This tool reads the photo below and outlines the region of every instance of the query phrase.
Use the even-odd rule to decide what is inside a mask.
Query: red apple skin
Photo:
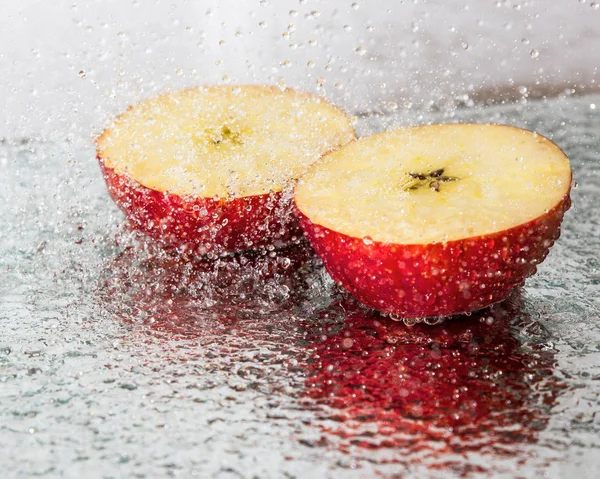
[[[323,262],[326,269],[333,279],[362,303],[377,310],[408,318],[443,317],[478,310],[505,299],[512,289],[523,284],[525,279],[536,272],[536,265],[542,262],[560,233],[560,226],[564,213],[571,205],[568,193],[554,208],[534,220],[500,232],[443,243],[405,245],[379,242],[349,236],[311,222],[296,206],[296,213],[307,238]]]
[[[281,246],[291,242],[293,238],[303,236],[296,217],[291,212],[291,202],[284,200],[281,192],[228,199],[199,198],[187,197],[151,189],[105,165],[102,159],[98,157],[103,176],[111,197],[125,214],[133,227],[142,231],[165,245],[184,249],[193,253],[201,255],[211,252],[219,253],[241,251],[274,245]]]

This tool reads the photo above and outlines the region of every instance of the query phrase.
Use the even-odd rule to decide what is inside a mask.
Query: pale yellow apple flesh
[[[352,237],[395,244],[425,244],[452,241],[499,232],[541,217],[564,199],[570,189],[571,171],[568,159],[554,143],[539,134],[509,126],[461,124],[407,128],[363,138],[329,154],[300,180],[295,192],[296,207],[313,223]]]
[[[195,88],[156,97],[145,101],[131,108],[119,117],[97,140],[98,155],[105,166],[119,175],[123,175],[150,189],[175,195],[208,198],[244,197],[281,191],[291,180],[296,178],[324,154],[354,139],[355,135],[349,118],[339,109],[317,96],[308,93],[268,86],[245,85],[241,86],[219,86]]]

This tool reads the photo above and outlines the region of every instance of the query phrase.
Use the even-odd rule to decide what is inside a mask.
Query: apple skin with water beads
[[[362,138],[327,155],[300,180],[295,191],[295,206],[304,232],[332,278],[364,304],[377,310],[406,318],[442,317],[479,310],[502,300],[536,270],[559,235],[562,218],[570,203],[571,168],[567,157],[553,142],[536,133],[505,125],[448,124],[406,128]]]
[[[273,246],[282,246],[301,234],[296,218],[291,212],[291,184],[324,154],[354,139],[355,133],[350,118],[338,108],[314,94],[272,86],[244,85],[199,87],[167,94],[146,100],[130,108],[116,119],[96,140],[97,155],[110,195],[134,226],[163,243],[197,254],[230,252]]]

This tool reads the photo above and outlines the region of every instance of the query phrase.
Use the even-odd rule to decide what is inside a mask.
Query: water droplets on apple
[[[225,474],[265,477],[282,475],[272,457],[289,456],[285,472],[299,477],[345,466],[349,477],[397,474],[398,467],[410,467],[423,478],[443,457],[441,451],[412,464],[410,452],[397,464],[397,448],[362,448],[356,441],[383,443],[390,438],[373,418],[347,441],[329,433],[347,424],[326,422],[331,411],[304,397],[307,357],[315,361],[312,333],[327,342],[352,308],[334,306],[341,294],[313,256],[298,258],[296,249],[221,256],[207,251],[213,263],[177,259],[191,251],[164,251],[127,227],[119,210],[108,200],[89,139],[111,117],[142,98],[203,83],[267,83],[316,91],[339,104],[353,116],[360,135],[408,124],[447,121],[510,122],[548,133],[578,161],[573,201],[577,208],[552,254],[522,291],[524,306],[516,310],[510,339],[518,338],[520,348],[503,357],[521,359],[522,350],[534,349],[540,363],[527,370],[526,382],[516,382],[537,427],[534,440],[501,445],[510,454],[480,457],[474,442],[446,431],[493,475],[511,469],[520,458],[523,474],[537,475],[542,461],[578,467],[569,444],[590,455],[589,437],[598,432],[592,419],[583,428],[576,415],[594,409],[596,357],[586,352],[597,340],[594,289],[588,285],[598,272],[597,260],[585,248],[597,249],[597,238],[591,235],[598,176],[592,168],[598,97],[580,98],[570,79],[593,78],[594,70],[576,63],[581,56],[595,66],[594,27],[600,3],[589,1],[558,12],[565,30],[551,27],[556,6],[540,7],[540,2],[472,2],[467,13],[429,2],[345,3],[334,8],[320,1],[227,3],[156,2],[141,9],[139,0],[98,7],[57,0],[40,9],[19,3],[23,15],[6,16],[2,63],[5,106],[0,123],[0,215],[5,223],[0,236],[0,330],[13,351],[0,348],[1,378],[17,399],[0,411],[7,419],[10,467],[65,471],[77,462],[87,468],[101,464],[100,450],[122,461],[118,466],[102,463],[107,475],[150,475],[164,465],[154,458],[169,455],[167,471],[187,470],[207,476],[204,464],[187,452],[204,448],[238,451],[245,468],[232,459]],[[398,430],[434,451],[445,439],[412,435],[410,425],[428,420],[422,406]],[[37,443],[16,449],[21,440],[16,430],[45,443],[50,430],[59,454],[39,456]],[[591,24],[585,56],[575,48],[579,23]],[[299,443],[296,437],[320,431],[327,430],[327,455],[317,439]],[[347,353],[361,350],[355,334],[335,342]],[[556,396],[554,379],[569,375],[558,404],[542,401]],[[492,310],[476,318],[488,327],[503,319]],[[555,82],[568,85],[557,101],[545,90]],[[484,372],[502,383],[510,368]],[[114,431],[137,431],[126,446]],[[321,365],[329,376],[344,367],[339,362]],[[478,440],[488,439],[495,426],[493,416]],[[457,475],[473,463],[460,457],[456,461]],[[465,401],[464,409],[481,411],[486,404]],[[484,340],[477,351],[464,347],[474,357],[486,353]],[[73,436],[84,438],[77,450],[68,447]],[[582,287],[571,296],[564,294],[574,282]],[[509,104],[513,97],[530,99],[527,104]],[[68,42],[51,31],[70,31]],[[215,457],[207,456],[206,463],[218,471]],[[495,85],[509,89],[500,96],[493,92]],[[387,342],[404,348],[397,335]],[[416,372],[408,366],[396,379]],[[410,401],[411,388],[403,386],[403,396]],[[470,397],[457,387],[456,397]],[[432,346],[429,359],[441,350]],[[517,409],[508,404],[506,417]]]

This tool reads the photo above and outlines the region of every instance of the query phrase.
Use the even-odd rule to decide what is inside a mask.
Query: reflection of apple
[[[460,125],[434,125],[403,129],[363,138],[329,154],[300,180],[295,192],[295,202],[303,229],[331,276],[365,305],[406,317],[436,317],[481,309],[504,298],[534,272],[560,234],[560,222],[570,203],[571,170],[568,159],[554,143],[535,133],[509,126],[464,124]]]
[[[514,293],[507,301],[460,321],[449,321],[434,327],[419,325],[409,328],[402,324],[361,309],[348,302],[331,305],[324,313],[327,318],[342,317],[344,323],[329,319],[329,330],[314,332],[306,386],[306,395],[322,408],[322,419],[336,419],[338,426],[323,424],[331,441],[336,440],[343,449],[355,446],[388,450],[393,462],[420,461],[429,456],[438,460],[448,460],[450,454],[477,451],[484,454],[518,454],[521,444],[535,442],[538,432],[547,426],[548,412],[564,385],[552,379],[555,352],[543,346],[545,339],[543,330],[521,310],[522,300]],[[526,329],[529,335],[526,346],[515,334]],[[353,448],[353,456],[360,454]]]
[[[146,100],[123,113],[97,140],[98,156],[110,194],[135,227],[166,243],[181,246],[199,253],[243,250],[286,243],[299,231],[296,221],[290,213],[290,197],[285,192],[289,184],[325,153],[354,139],[355,135],[350,120],[341,110],[312,94],[267,86],[213,86],[186,90]]]
[[[105,265],[98,289],[98,300],[101,308],[125,323],[133,323],[146,326],[149,334],[167,335],[172,338],[198,338],[222,333],[250,316],[255,322],[266,326],[261,312],[272,311],[274,316],[285,316],[293,305],[300,300],[306,292],[305,269],[311,269],[316,259],[312,250],[304,240],[297,244],[280,249],[276,255],[272,253],[248,252],[220,257],[216,261],[203,258],[186,257],[172,251],[155,247],[150,243],[142,243],[146,249],[142,251],[136,246],[129,246]],[[255,328],[246,324],[245,329]]]

